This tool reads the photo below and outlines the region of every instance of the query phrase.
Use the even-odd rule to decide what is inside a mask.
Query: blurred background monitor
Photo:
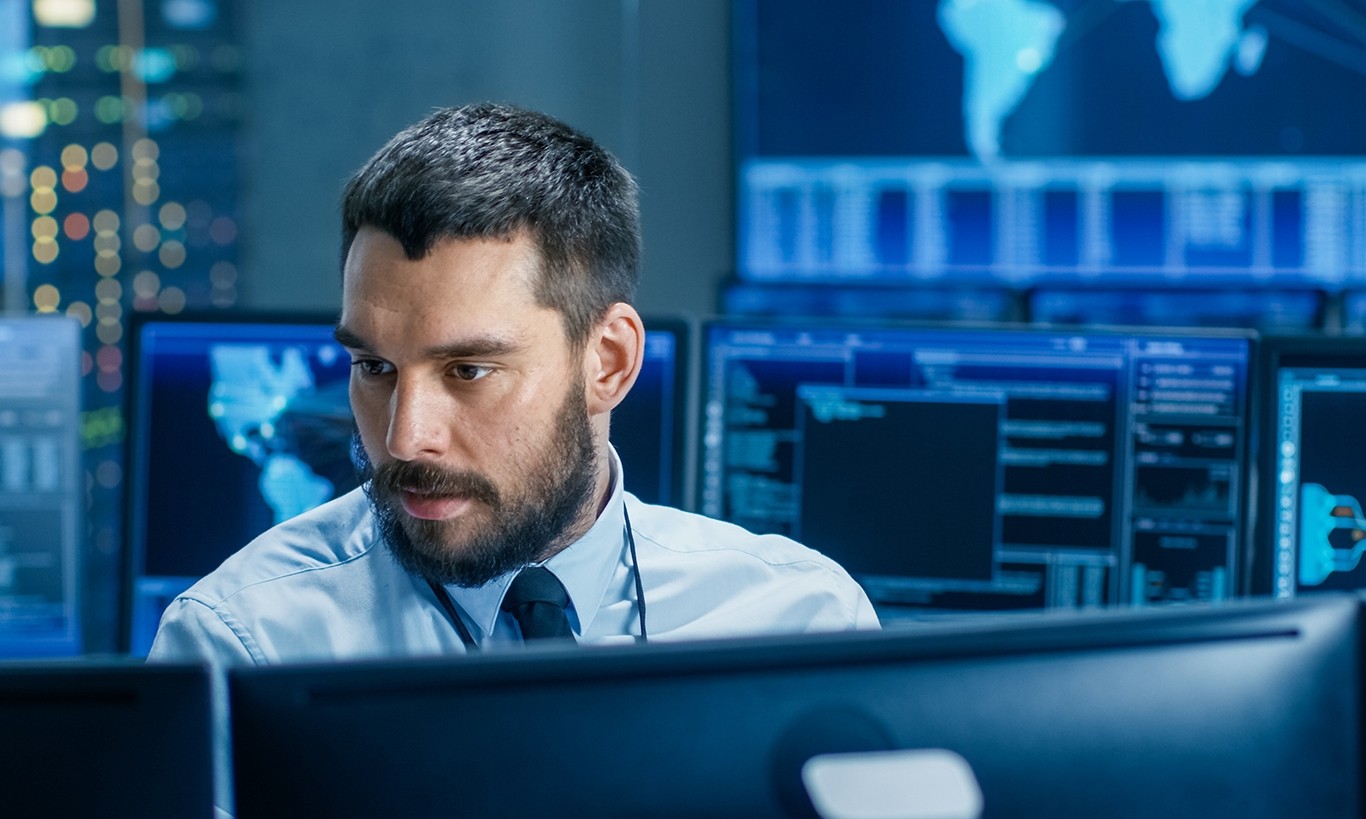
[[[335,316],[219,315],[140,318],[133,328],[128,440],[127,533],[128,586],[124,628],[130,652],[140,657],[148,651],[162,612],[172,599],[266,529],[353,489],[358,484],[351,455],[354,426],[348,399],[350,356],[333,338]],[[678,502],[683,484],[688,325],[681,320],[659,319],[648,322],[646,357],[638,383],[614,417],[611,434],[620,451],[630,489],[649,502]]]
[[[237,668],[228,673],[236,794],[239,815],[421,816],[458,809],[470,815],[815,817],[799,772],[813,755],[942,748],[962,756],[981,788],[985,817],[1356,816],[1359,808],[1358,602],[1348,597],[1323,596],[1316,599],[1024,617],[992,624],[929,624],[920,629],[649,646],[630,649],[532,651],[444,660]],[[510,774],[535,778],[528,787],[509,786]]]
[[[0,785],[7,815],[65,817],[87,816],[213,817],[212,721],[209,675],[204,667],[85,661],[78,663],[39,663],[0,665],[0,722],[5,740],[0,745]]]
[[[1366,275],[1364,223],[1345,217],[1366,187],[1366,163],[1349,114],[1366,104],[1366,87],[1360,80],[1359,12],[1346,7],[1281,0],[1223,3],[1139,2],[1095,3],[1073,0],[1044,3],[873,0],[847,7],[816,0],[742,0],[734,4],[734,107],[737,161],[737,271],[754,282],[832,280],[920,285],[1089,286],[1240,291],[1251,288],[1273,315],[1284,310],[1278,290],[1338,290]]]
[[[862,582],[884,618],[985,610],[1094,607],[1224,599],[1239,593],[1249,426],[1248,377],[1251,334],[1235,331],[1131,331],[804,322],[764,323],[736,319],[710,322],[704,336],[705,403],[699,471],[701,512],[761,531],[789,535],[835,558]]]
[[[126,554],[129,564],[127,633],[132,654],[145,655],[162,612],[172,599],[266,529],[342,494],[357,485],[350,455],[354,426],[348,402],[349,354],[333,339],[334,317],[240,315],[143,319],[133,324],[129,405]]]
[[[1366,336],[1264,336],[1259,342],[1258,401],[1259,427],[1264,430],[1259,463],[1253,592],[1288,597],[1307,591],[1366,589],[1366,565],[1360,565],[1366,549],[1366,517],[1361,506],[1366,494],[1366,361]]]
[[[688,485],[689,420],[693,404],[690,389],[691,357],[695,332],[692,321],[679,316],[648,316],[643,316],[646,329],[645,359],[636,383],[624,401],[612,412],[610,438],[622,461],[627,489],[645,502],[691,507]]]
[[[0,316],[0,447],[0,657],[14,657],[79,654],[83,649],[82,624],[83,556],[89,543],[84,530],[85,477],[81,462],[80,323],[60,316]]]

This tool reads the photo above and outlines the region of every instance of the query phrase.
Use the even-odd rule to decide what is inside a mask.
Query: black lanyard
[[[636,641],[642,643],[647,641],[645,597],[638,562],[636,547],[628,514],[623,503],[623,512],[625,524],[625,533],[631,558],[634,581],[637,596],[636,601],[638,613],[639,633],[636,637]],[[445,587],[441,584],[429,579],[428,584],[456,630],[468,652],[479,651],[479,646],[459,615],[454,603]]]

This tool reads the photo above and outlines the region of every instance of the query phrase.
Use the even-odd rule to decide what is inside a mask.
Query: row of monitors
[[[837,559],[862,582],[885,619],[992,611],[1144,605],[1366,587],[1363,461],[1366,457],[1366,338],[1272,336],[1233,331],[1056,329],[1029,327],[717,320],[705,324],[649,319],[644,371],[611,425],[630,491],[647,501],[668,503],[802,541]],[[330,318],[218,317],[139,320],[132,333],[126,464],[126,600],[120,629],[132,654],[145,653],[168,601],[266,528],[354,487],[347,355],[333,339]],[[0,630],[6,655],[79,652],[79,585],[84,477],[78,464],[77,327],[60,319],[5,320],[3,332],[28,334],[18,356],[0,361],[0,516]]]
[[[208,673],[198,666],[0,665],[0,721],[7,729],[0,755],[0,784],[15,815],[209,816],[214,798],[214,754],[223,762],[216,804],[242,817],[470,814],[481,816],[795,816],[1128,817],[1132,816],[1355,817],[1362,810],[1361,601],[1336,593],[1297,600],[1021,617],[1007,622],[932,623],[917,629],[603,649],[535,649],[475,657],[239,668],[227,671],[227,713],[213,719]],[[507,787],[509,771],[535,771],[534,787]],[[230,742],[214,743],[214,723],[225,726]]]
[[[1119,287],[1090,284],[1074,287],[1016,289],[1005,286],[990,286],[821,281],[815,282],[760,282],[732,279],[722,284],[719,301],[721,314],[759,317],[816,316],[935,321],[973,321],[1116,326],[1207,327],[1239,327],[1270,333],[1318,331],[1366,335],[1366,290],[1331,292],[1307,288],[1239,287]]]
[[[626,488],[647,501],[679,505],[765,533],[789,535],[833,557],[857,576],[886,618],[980,611],[1146,605],[1366,586],[1363,460],[1366,454],[1366,338],[1258,337],[1249,332],[1066,329],[722,320],[696,325],[677,319],[647,319],[646,359],[640,380],[612,420],[612,438],[625,464]],[[144,653],[168,601],[263,530],[354,487],[347,389],[349,358],[332,337],[331,321],[217,317],[202,321],[156,319],[135,327],[128,458],[129,649]]]

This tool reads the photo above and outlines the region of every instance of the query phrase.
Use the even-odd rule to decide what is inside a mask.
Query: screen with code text
[[[700,494],[702,511],[760,531],[789,535],[834,558],[859,579],[882,608],[915,612],[1088,607],[1223,599],[1239,593],[1245,501],[1250,336],[1224,333],[1157,334],[879,325],[719,321],[707,326],[704,351],[706,388]]]

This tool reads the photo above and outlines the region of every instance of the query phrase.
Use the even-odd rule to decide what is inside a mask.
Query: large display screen
[[[1355,120],[1366,101],[1361,75],[1360,7],[1344,4],[1265,0],[1090,2],[1083,0],[873,0],[845,5],[806,0],[742,0],[735,9],[739,275],[754,281],[853,279],[931,283],[976,281],[1008,286],[1091,283],[1149,286],[1272,286],[1335,289],[1366,276],[1366,166]]]

